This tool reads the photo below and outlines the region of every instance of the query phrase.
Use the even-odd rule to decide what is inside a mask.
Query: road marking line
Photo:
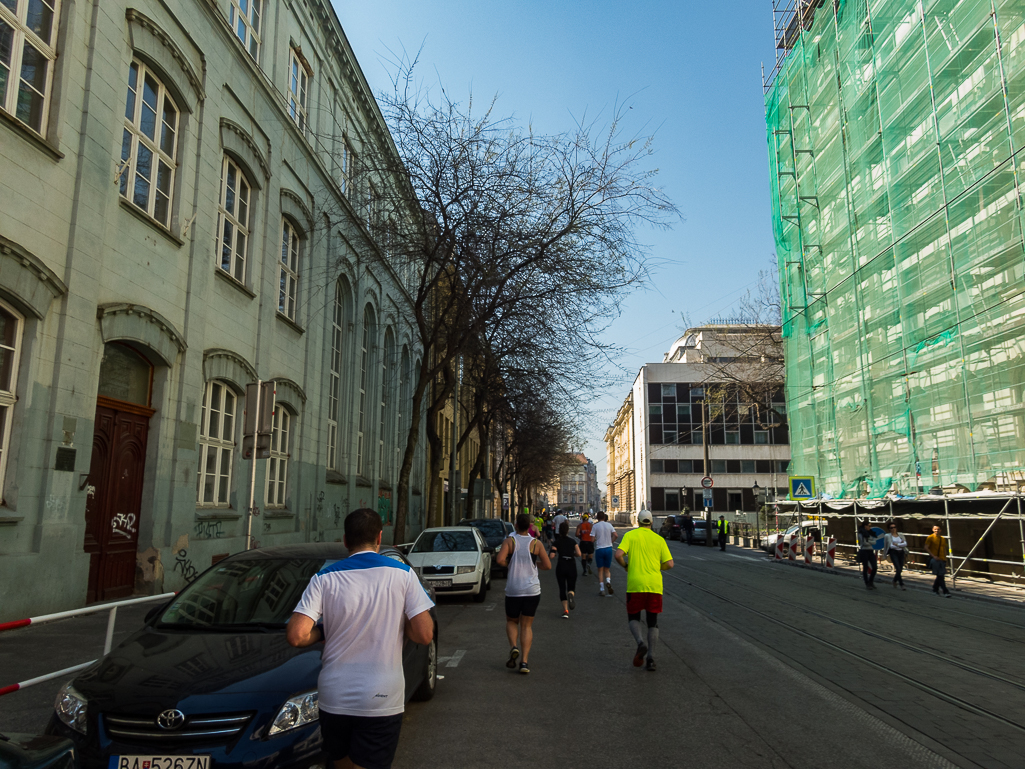
[[[457,667],[465,654],[467,650],[457,650],[447,662],[445,667]]]
[[[493,610],[495,608],[497,604],[495,603],[490,603],[484,607],[484,610],[489,612]]]

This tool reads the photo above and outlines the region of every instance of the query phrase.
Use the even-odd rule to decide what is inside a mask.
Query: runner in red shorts
[[[615,553],[616,561],[627,570],[627,608],[630,631],[638,645],[632,663],[639,668],[646,661],[646,670],[656,671],[653,651],[658,639],[659,631],[657,626],[658,616],[662,611],[663,578],[660,571],[671,569],[674,563],[666,541],[651,529],[653,519],[651,512],[642,510],[638,515],[638,528],[627,532],[623,537]],[[641,614],[644,610],[647,627],[647,640],[646,644],[641,627]]]

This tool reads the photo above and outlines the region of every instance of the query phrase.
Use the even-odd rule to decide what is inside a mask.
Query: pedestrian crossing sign
[[[815,498],[815,491],[814,478],[809,476],[789,476],[790,496],[791,500],[803,500]]]

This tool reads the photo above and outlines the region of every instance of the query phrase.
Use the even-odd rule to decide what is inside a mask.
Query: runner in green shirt
[[[638,515],[638,528],[627,532],[623,537],[615,553],[616,561],[627,570],[627,607],[629,626],[638,647],[633,660],[634,667],[640,667],[647,657],[647,671],[656,671],[653,652],[659,633],[657,625],[658,615],[662,610],[663,579],[660,571],[673,568],[674,563],[666,541],[652,530],[652,512],[642,510]],[[643,609],[647,626],[647,644],[642,633],[640,618]]]

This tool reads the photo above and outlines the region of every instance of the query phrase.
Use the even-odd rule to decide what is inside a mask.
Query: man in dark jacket
[[[691,546],[693,538],[694,524],[693,518],[689,510],[684,510],[682,517],[681,524],[687,544]]]

